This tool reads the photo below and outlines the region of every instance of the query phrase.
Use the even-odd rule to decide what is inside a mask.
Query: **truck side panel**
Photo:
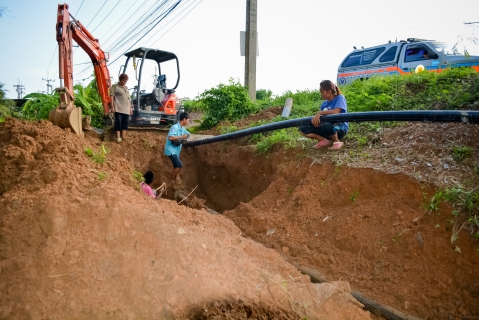
[[[351,83],[356,80],[362,80],[367,79],[375,75],[387,76],[397,74],[401,75],[414,72],[419,65],[423,66],[425,71],[432,72],[441,72],[445,69],[459,67],[470,67],[479,72],[479,56],[473,56],[466,57],[462,55],[458,55],[442,54],[435,49],[436,41],[422,41],[402,42],[398,43],[388,44],[362,50],[356,50],[349,54],[343,61],[338,69],[337,82],[340,86]],[[373,62],[365,64],[361,64],[360,56],[364,53],[373,50],[377,50],[384,47],[383,53],[375,58]],[[390,57],[383,59],[394,46],[399,47],[394,61],[381,62],[381,60],[390,60]],[[358,61],[355,65],[349,61],[351,57]]]

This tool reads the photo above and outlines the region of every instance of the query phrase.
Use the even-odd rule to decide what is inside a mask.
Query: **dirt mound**
[[[0,199],[0,319],[137,319],[171,319],[211,317],[264,319],[269,318],[290,319],[304,317],[319,319],[369,319],[369,313],[361,310],[350,294],[349,284],[341,281],[324,284],[313,284],[277,252],[242,236],[239,228],[228,218],[178,205],[169,199],[152,200],[140,193],[134,173],[152,170],[155,175],[154,187],[166,180],[171,168],[169,160],[162,156],[165,135],[154,132],[130,132],[129,138],[120,144],[102,140],[94,132],[87,133],[84,139],[44,121],[34,123],[8,119],[0,128],[0,163],[2,167]],[[190,191],[199,172],[194,170],[194,150],[185,152],[185,182]]]
[[[346,147],[341,153],[325,152],[311,152],[308,156],[319,161],[333,161],[338,165],[345,165],[358,168],[369,168],[388,173],[401,173],[423,183],[433,186],[446,188],[457,187],[472,190],[479,184],[479,151],[475,137],[479,137],[479,126],[475,125],[455,123],[403,123],[396,127],[383,129],[375,134],[369,134],[364,137],[366,142],[365,146],[359,146],[357,141],[346,140]]]

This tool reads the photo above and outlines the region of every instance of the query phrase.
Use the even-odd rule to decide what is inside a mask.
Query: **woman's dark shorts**
[[[115,125],[114,123],[115,129],[116,131],[120,131],[127,130],[128,128],[129,119],[130,115],[115,112]]]
[[[167,157],[171,158],[170,159],[172,163],[174,168],[182,168],[182,163],[178,155],[176,154],[174,154]]]
[[[333,123],[329,122],[320,123],[319,127],[314,127],[312,124],[308,125],[303,125],[299,127],[299,131],[306,135],[310,133],[313,133],[325,138],[329,140],[331,140],[331,136],[333,136],[336,132],[338,136],[339,141],[340,140],[346,135],[347,131],[342,129],[337,125]]]

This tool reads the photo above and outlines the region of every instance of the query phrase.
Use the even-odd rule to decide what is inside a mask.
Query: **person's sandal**
[[[338,150],[342,148],[344,144],[344,142],[334,142],[332,146],[333,147],[328,148],[331,150]]]
[[[123,141],[122,140],[121,138],[117,138],[117,142],[119,143]]]
[[[322,140],[321,141],[312,147],[315,149],[316,149],[326,146],[330,144],[330,141],[326,139]]]

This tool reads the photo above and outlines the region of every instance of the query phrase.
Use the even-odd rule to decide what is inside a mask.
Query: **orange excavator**
[[[131,95],[134,110],[130,123],[130,127],[161,127],[162,125],[176,123],[179,119],[179,115],[183,110],[175,93],[180,78],[178,57],[174,54],[166,51],[142,47],[124,54],[127,58],[121,73],[127,73],[128,61],[132,60],[135,76],[137,82]],[[111,104],[109,93],[111,85],[111,80],[107,64],[110,55],[104,52],[101,48],[98,40],[77,20],[69,13],[67,4],[59,4],[57,13],[56,36],[59,48],[59,68],[60,88],[55,89],[60,93],[60,105],[49,113],[49,121],[63,128],[69,128],[78,135],[83,135],[81,108],[74,105],[73,76],[73,40],[87,53],[93,63],[98,89],[102,102],[105,120],[109,119]],[[154,68],[161,74],[155,79],[153,91],[148,93],[144,90],[140,90],[142,73],[147,71],[144,65],[147,60],[153,61]],[[176,61],[176,85],[172,88],[166,88],[166,75],[162,73],[162,63]],[[138,74],[137,65],[141,66]]]

